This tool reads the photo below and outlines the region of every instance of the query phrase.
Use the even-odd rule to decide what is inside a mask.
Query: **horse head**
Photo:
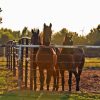
[[[31,44],[37,45],[42,44],[40,42],[39,29],[32,29],[31,31],[32,35],[31,40]]]
[[[51,40],[52,30],[51,29],[52,25],[51,22],[49,26],[47,26],[44,22],[43,35],[43,45],[49,46],[48,45],[50,44]]]
[[[72,35],[70,35],[66,34],[65,39],[64,37],[63,45],[73,45]]]

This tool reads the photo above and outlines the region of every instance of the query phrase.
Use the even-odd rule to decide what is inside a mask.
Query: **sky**
[[[10,28],[13,30],[18,30],[22,31],[22,30],[25,26],[29,28],[27,29],[35,28],[39,28],[41,32],[43,29],[43,25],[45,22],[48,26],[51,22],[52,24],[52,28],[53,32],[55,32],[59,31],[63,28],[67,28],[70,31],[76,32],[82,35],[85,35],[89,33],[92,28],[96,28],[99,23],[100,25],[100,0],[0,0],[0,7],[3,11],[0,14],[0,15],[3,19],[3,23],[1,25],[0,23],[0,28],[2,27],[6,28]]]

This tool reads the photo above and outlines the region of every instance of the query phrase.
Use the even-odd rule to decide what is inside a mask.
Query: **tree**
[[[0,41],[1,39],[1,44],[6,44],[9,39],[9,38],[6,34],[2,34],[1,38]]]
[[[12,32],[14,37],[15,38],[17,38],[14,40],[18,40],[20,37],[20,31],[14,31]]]
[[[97,43],[100,43],[99,40],[100,42],[100,24],[96,27],[98,28],[94,28],[90,30],[90,32],[86,37],[88,41],[88,45],[89,44],[95,45],[93,44],[97,45],[96,44],[100,45],[100,44]]]
[[[64,38],[67,33],[68,36],[72,35],[72,32],[69,32],[66,28],[62,28],[59,32],[55,33],[52,38],[52,43],[55,44],[62,45],[63,43]]]
[[[68,30],[65,28],[61,29],[59,32],[55,33],[52,37],[52,44],[58,44],[58,45],[62,44],[64,38],[67,33],[68,35]]]
[[[27,27],[24,27],[22,31],[22,37],[26,36],[27,30],[28,30]]]
[[[2,23],[2,17],[0,17],[0,23]],[[0,7],[0,12],[2,12],[1,8]]]

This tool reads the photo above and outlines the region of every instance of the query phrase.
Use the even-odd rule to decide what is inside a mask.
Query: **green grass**
[[[11,90],[15,88],[16,85],[17,87],[17,83],[14,77],[13,78],[13,73],[9,70],[8,72],[8,70],[4,68],[4,70],[1,70],[0,77],[0,94],[5,93],[3,92]]]
[[[15,85],[17,85],[12,81],[14,80],[12,76],[12,73],[9,71],[3,70],[5,71],[1,71],[0,76],[0,100],[100,100],[100,94],[85,93],[83,92],[78,93],[76,92],[77,93],[62,92],[49,92],[47,91],[41,92],[27,91],[29,90],[25,91],[18,91],[18,90],[11,92],[6,92],[8,91],[10,90],[8,89],[13,90],[14,86]],[[95,65],[98,64],[99,63],[96,63],[97,62],[100,62],[100,61],[100,58],[86,58],[85,61],[90,63],[86,63],[89,64],[84,66],[87,67],[89,66],[90,67],[92,66],[93,68],[93,64],[92,62],[96,62],[95,63],[94,63],[94,67],[100,67],[100,64],[100,63],[99,64],[99,65]],[[6,91],[4,91],[2,90],[1,92],[1,89],[6,89]],[[15,84],[12,84],[13,83]]]
[[[85,62],[84,67],[100,67],[100,58],[85,58]],[[1,62],[2,61],[6,61],[6,58],[4,57],[0,57],[0,58],[1,65],[5,65],[6,67],[6,62]],[[25,61],[25,60],[24,59],[24,61]],[[25,62],[24,63],[25,65]]]
[[[4,57],[0,57],[0,65],[4,66],[5,64],[6,66],[6,58]]]
[[[76,93],[62,92],[47,92],[49,91],[45,92],[47,91],[43,92],[39,92],[27,91],[18,91],[14,92],[10,92],[0,95],[0,100],[100,100],[100,95],[99,94],[95,94],[83,93]]]
[[[100,58],[85,58],[85,62],[84,66],[87,67],[100,67]]]

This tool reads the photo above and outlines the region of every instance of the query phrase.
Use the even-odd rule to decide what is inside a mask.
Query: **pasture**
[[[11,92],[0,95],[0,100],[100,100],[100,95],[98,94],[89,93],[85,93],[79,92],[81,93],[76,93],[72,92],[74,93],[64,92],[46,92],[48,91],[40,92],[26,91],[14,91],[12,92]]]
[[[99,57],[97,58],[85,58],[85,61],[84,68],[93,68],[91,67],[97,68],[95,67],[99,68],[100,66],[100,58]]]
[[[45,91],[47,90],[41,91],[29,91],[28,89],[26,90],[18,90],[18,86],[16,77],[13,77],[12,72],[7,70],[6,69],[5,67],[1,69],[0,70],[1,70],[0,79],[0,100],[99,100],[100,98],[100,58],[86,58],[85,61],[85,63],[83,71],[81,76],[81,80],[80,84],[81,90],[78,92],[75,91],[75,79],[73,78],[72,92],[68,92],[68,85],[66,81],[66,85],[65,89],[66,88],[64,92],[60,91],[56,92],[52,91]],[[5,59],[6,60],[5,58],[0,58],[1,61]],[[3,65],[6,65],[6,62],[3,62]],[[67,75],[66,77],[68,77]]]

